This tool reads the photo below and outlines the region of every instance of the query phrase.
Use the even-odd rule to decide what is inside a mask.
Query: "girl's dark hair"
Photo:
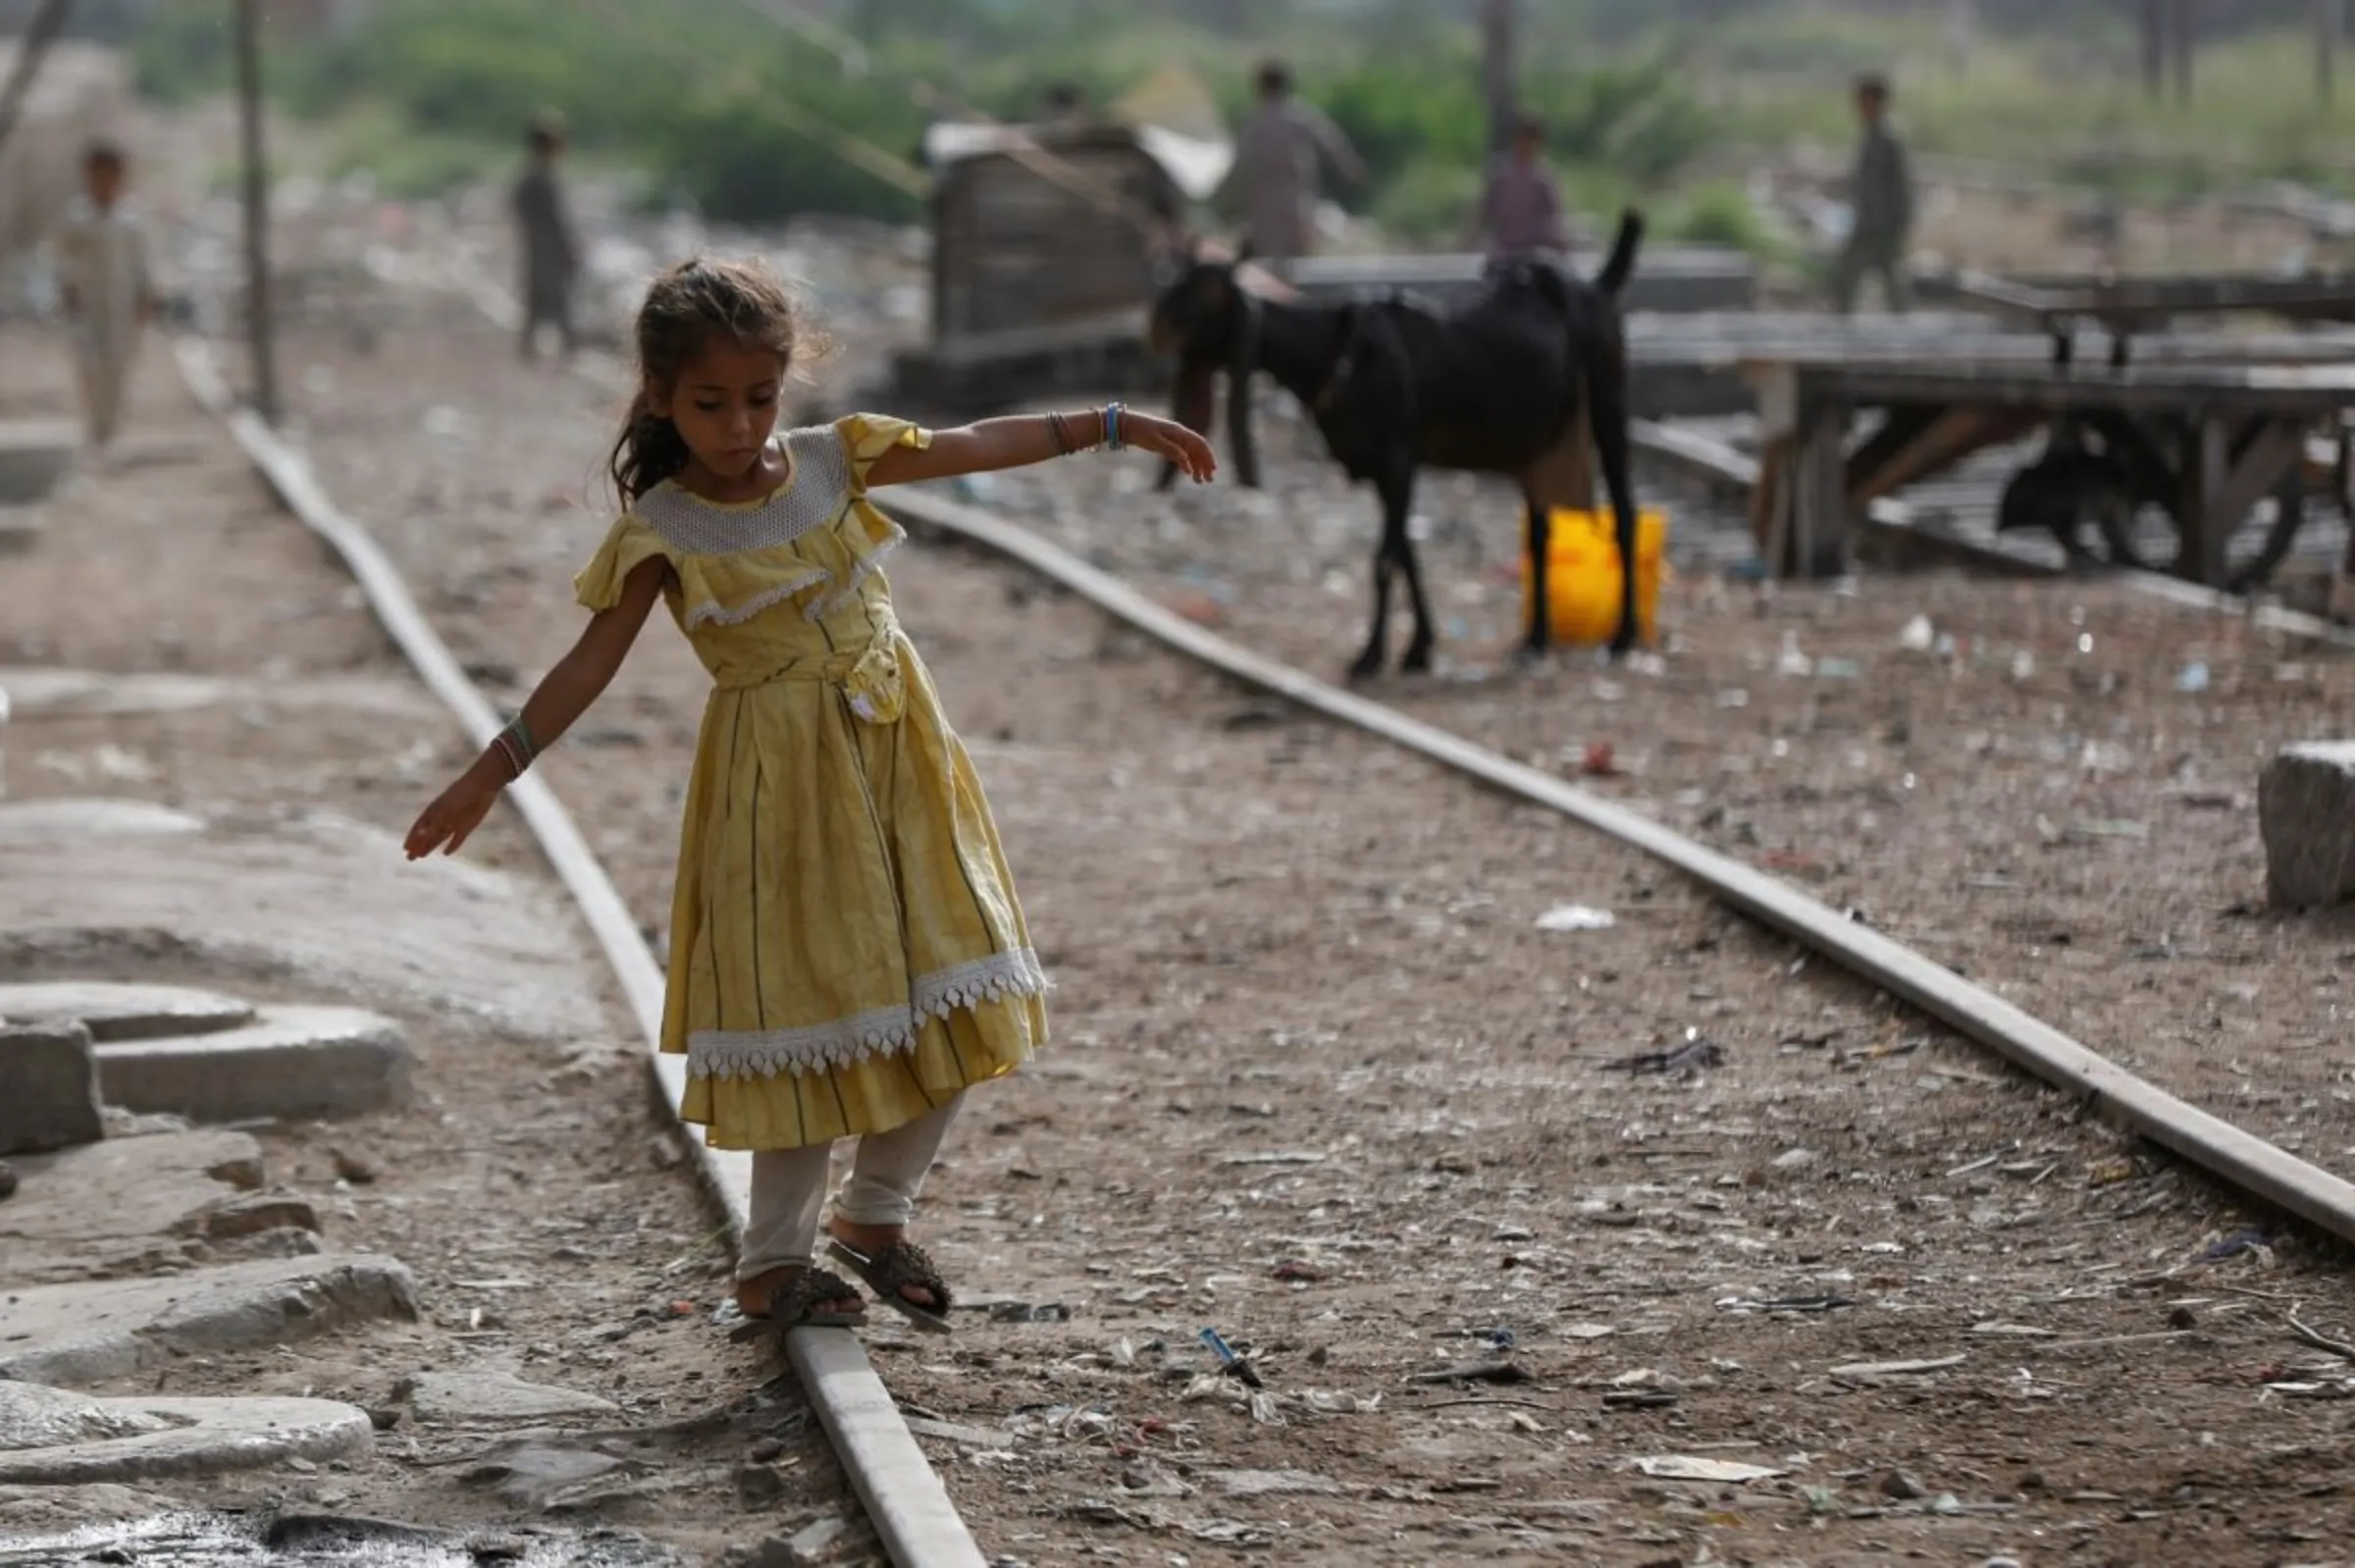
[[[609,459],[608,472],[624,504],[633,504],[651,489],[685,468],[691,454],[674,422],[653,413],[646,388],[673,389],[685,367],[721,334],[740,345],[772,350],[788,368],[813,345],[796,296],[759,262],[695,259],[664,272],[654,280],[635,323],[635,340],[642,385],[631,404]]]

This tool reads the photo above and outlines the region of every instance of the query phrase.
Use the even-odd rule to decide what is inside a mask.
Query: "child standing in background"
[[[100,450],[111,444],[119,428],[123,395],[142,328],[153,315],[155,305],[140,224],[124,200],[128,160],[121,148],[107,141],[90,145],[84,159],[84,193],[76,199],[56,242],[61,288],[89,443]]]

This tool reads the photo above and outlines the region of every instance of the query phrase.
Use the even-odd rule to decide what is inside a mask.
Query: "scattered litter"
[[[1850,658],[1825,656],[1817,661],[1814,672],[1819,679],[1845,680],[1860,679],[1864,670],[1860,662]]]
[[[1613,743],[1606,739],[1591,743],[1585,748],[1580,766],[1581,775],[1591,777],[1621,777],[1623,770],[1616,764]]]
[[[1321,1153],[1310,1151],[1275,1151],[1271,1152],[1228,1156],[1221,1159],[1219,1163],[1222,1167],[1305,1166],[1323,1164],[1327,1157]]]
[[[1342,1391],[1310,1390],[1300,1395],[1300,1402],[1312,1411],[1325,1414],[1363,1414],[1376,1412],[1380,1409],[1383,1396],[1379,1393],[1361,1396]]]
[[[1215,1329],[1207,1327],[1200,1331],[1199,1339],[1221,1362],[1223,1371],[1255,1390],[1265,1387],[1256,1371],[1232,1350]]]
[[[1973,1334],[1991,1337],[2005,1337],[2034,1339],[2050,1339],[2060,1337],[2057,1331],[2032,1326],[1998,1322],[1983,1322],[1973,1326],[1970,1331]]]
[[[1779,1478],[1788,1473],[1785,1469],[1734,1461],[1684,1455],[1640,1457],[1633,1462],[1644,1475],[1656,1479],[1734,1485],[1742,1485]]]
[[[2328,1352],[2355,1364],[2355,1344],[2329,1337],[2301,1321],[2293,1311],[2287,1315],[2287,1323],[2294,1334],[2308,1346]]]
[[[1813,670],[1813,661],[1800,649],[1797,630],[1784,630],[1775,668],[1778,674],[1793,677],[1806,677]]]
[[[2248,1253],[2271,1253],[2271,1236],[2261,1229],[2250,1228],[2242,1230],[2218,1241],[2203,1251],[2192,1260],[2194,1264],[2210,1264],[2224,1261]]]
[[[1407,1381],[1417,1385],[1441,1385],[1455,1383],[1483,1383],[1500,1385],[1516,1385],[1532,1381],[1530,1374],[1517,1364],[1508,1360],[1458,1363],[1432,1371],[1411,1375]]]
[[[2204,693],[2210,689],[2212,679],[2210,667],[2204,660],[2193,660],[2184,666],[2177,675],[2174,683],[2177,691],[2189,694]]]
[[[1948,1357],[1929,1359],[1847,1364],[1830,1369],[1830,1377],[1845,1381],[1870,1381],[1884,1378],[1919,1376],[1951,1369],[1964,1364],[1968,1357],[1959,1353]]]
[[[1853,1298],[1829,1293],[1815,1296],[1761,1298],[1738,1297],[1721,1300],[1717,1304],[1721,1309],[1744,1312],[1819,1313],[1851,1308],[1856,1304]]]
[[[1721,1066],[1725,1059],[1724,1051],[1717,1043],[1703,1038],[1694,1038],[1671,1050],[1648,1052],[1612,1060],[1603,1064],[1603,1071],[1621,1071],[1636,1074],[1680,1074]]]
[[[992,1303],[987,1310],[990,1322],[1003,1324],[1070,1322],[1072,1315],[1070,1308],[1060,1303],[1032,1304],[1017,1300],[1005,1300]]]
[[[1537,922],[1538,929],[1550,932],[1572,932],[1609,929],[1616,925],[1616,916],[1609,912],[1581,905],[1557,905],[1540,916]]]
[[[1904,626],[1899,635],[1899,646],[1907,652],[1929,653],[1934,645],[1936,634],[1933,624],[1926,615],[1917,614]]]
[[[1300,1470],[1262,1471],[1256,1470],[1210,1471],[1207,1479],[1216,1484],[1224,1494],[1233,1497],[1252,1497],[1276,1495],[1337,1494],[1343,1490],[1338,1482]]]
[[[1559,1331],[1563,1337],[1578,1340],[1592,1341],[1615,1335],[1618,1330],[1610,1325],[1588,1323],[1568,1326]]]

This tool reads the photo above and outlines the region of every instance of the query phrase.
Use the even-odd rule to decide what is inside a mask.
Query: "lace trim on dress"
[[[738,604],[726,606],[710,600],[697,605],[685,616],[684,628],[689,631],[707,622],[728,625],[740,624],[774,604],[829,580],[831,574],[824,567],[813,567]]]
[[[697,1031],[689,1037],[689,1074],[719,1078],[744,1078],[817,1072],[852,1066],[866,1059],[912,1051],[923,1021],[1016,997],[1038,996],[1051,985],[1033,949],[999,954],[918,977],[912,986],[910,1004],[874,1010],[822,1024],[788,1029]]]
[[[809,605],[805,611],[806,618],[812,622],[819,621],[854,599],[864,583],[877,572],[881,563],[906,538],[905,532],[894,524],[890,535],[857,559],[846,579],[837,587]]]

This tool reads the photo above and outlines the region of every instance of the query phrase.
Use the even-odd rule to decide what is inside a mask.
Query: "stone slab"
[[[303,1119],[347,1117],[405,1105],[411,1096],[412,1050],[400,1025],[378,1015],[347,1008],[288,1007],[264,1009],[254,1023],[221,1032],[97,1045],[95,1051],[105,1100],[135,1112],[178,1114],[198,1122],[232,1122],[265,1118]]]
[[[14,830],[0,808],[0,951],[30,946],[52,966],[70,963],[84,972],[108,963],[127,940],[152,938],[180,960],[269,967],[276,983],[307,986],[368,1007],[426,1009],[465,1031],[567,1041],[606,1037],[610,1025],[599,997],[605,978],[583,935],[579,917],[553,884],[460,858],[408,862],[396,833],[322,810],[294,810],[218,821],[170,838],[94,835],[82,824],[44,823],[34,833]]]
[[[95,1051],[88,1031],[76,1021],[0,1026],[0,1156],[50,1150],[95,1141],[105,1136]]]
[[[0,1020],[15,1023],[78,1022],[88,1030],[92,1040],[101,1044],[209,1033],[243,1026],[256,1019],[254,1006],[236,998],[191,988],[113,981],[66,981],[0,985]]]
[[[19,504],[39,500],[54,492],[70,470],[79,444],[79,432],[71,422],[60,420],[0,419],[0,504]]]
[[[67,1485],[123,1484],[261,1468],[294,1457],[315,1461],[363,1455],[373,1444],[373,1426],[364,1410],[340,1402],[295,1398],[187,1398],[149,1396],[98,1398],[26,1383],[0,1383],[0,1485]]]
[[[221,1129],[196,1130],[108,1140],[51,1154],[15,1157],[21,1190],[0,1211],[0,1286],[89,1279],[95,1272],[184,1261],[183,1238],[209,1233],[214,1215],[262,1184],[263,1153],[250,1135]]]
[[[0,848],[15,844],[53,848],[81,845],[100,840],[141,840],[202,833],[207,826],[201,818],[148,802],[98,798],[51,798],[0,804]]]
[[[2270,903],[2280,909],[2310,908],[2355,900],[2355,742],[2298,744],[2285,747],[2262,772],[2259,790],[2260,828],[2267,854]]]
[[[340,676],[260,679],[204,676],[170,672],[125,673],[53,665],[0,666],[0,689],[12,694],[19,717],[175,713],[235,702],[272,709],[313,710],[331,706],[342,712],[380,713],[388,717],[430,717],[441,710],[407,685],[379,677]]]
[[[327,1254],[233,1265],[161,1278],[33,1286],[0,1292],[0,1378],[72,1388],[172,1365],[183,1356],[295,1342],[369,1322],[417,1316],[414,1281],[406,1267],[391,1257],[365,1254]]]
[[[229,690],[223,682],[205,677],[171,673],[117,675],[94,671],[47,666],[0,667],[0,688],[7,689],[18,711],[26,716],[53,712],[131,714],[178,712],[218,705]]]
[[[575,1416],[618,1414],[619,1406],[602,1396],[568,1388],[528,1383],[498,1371],[422,1372],[406,1382],[406,1394],[418,1421],[430,1424],[539,1421]]]

